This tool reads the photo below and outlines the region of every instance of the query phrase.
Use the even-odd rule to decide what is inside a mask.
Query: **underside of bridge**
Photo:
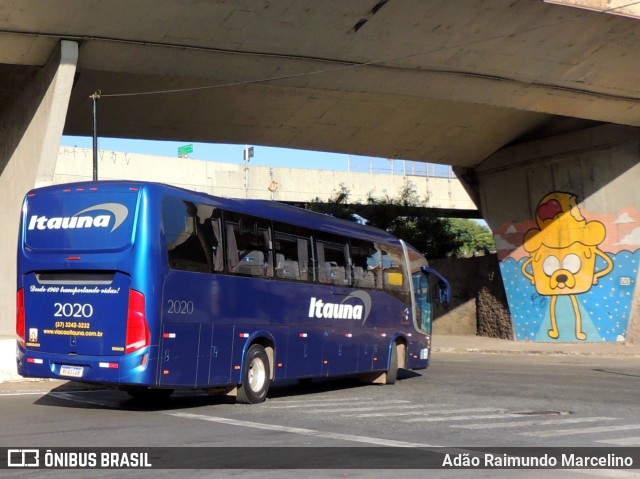
[[[640,309],[636,285],[640,255],[640,194],[637,190],[640,113],[640,62],[636,61],[640,30],[634,18],[552,4],[539,0],[333,0],[211,1],[107,0],[0,0],[0,186],[5,193],[0,210],[7,226],[0,243],[14,245],[22,194],[35,184],[47,183],[61,134],[92,135],[91,93],[100,92],[98,123],[99,136],[265,145],[454,164],[496,236],[517,339],[614,340],[629,338]],[[4,276],[0,281],[0,310],[13,312],[15,264],[3,259]],[[596,222],[601,225],[606,235],[565,234]],[[585,273],[570,261],[562,262],[573,254],[591,269]],[[557,276],[585,278],[579,287],[559,280]],[[0,332],[10,333],[12,318],[1,319]],[[601,307],[607,294],[621,299]],[[543,252],[556,251],[546,265]],[[580,251],[561,248],[582,244]]]
[[[62,39],[78,42],[78,61],[64,132],[73,135],[91,135],[91,94],[101,90],[99,129],[100,136],[258,144],[437,162],[472,168],[507,144],[600,122],[640,126],[640,105],[637,87],[640,65],[634,58],[640,35],[634,19],[552,5],[536,0],[506,1],[338,0],[252,1],[59,1],[5,0],[0,3],[0,104],[11,102],[15,90],[42,67]]]

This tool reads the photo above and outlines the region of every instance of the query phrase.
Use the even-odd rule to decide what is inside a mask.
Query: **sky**
[[[329,170],[366,172],[372,170],[377,173],[391,173],[392,162],[388,159],[322,152],[249,145],[254,147],[254,155],[250,161],[252,165],[272,167],[291,167]],[[189,158],[230,163],[244,163],[245,145],[179,142],[175,141],[160,141],[107,138],[99,137],[98,142],[99,150],[115,151],[171,157],[178,157],[178,147],[193,144],[193,152],[189,154]],[[441,165],[429,165],[396,160],[393,164],[394,174],[403,174],[405,166],[407,172],[423,175],[429,170],[430,174],[448,175],[448,167]],[[93,137],[63,136],[61,146],[74,146],[91,149],[93,145]]]

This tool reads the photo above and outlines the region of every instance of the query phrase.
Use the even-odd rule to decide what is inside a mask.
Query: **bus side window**
[[[402,295],[409,292],[409,286],[405,277],[404,258],[402,249],[397,247],[389,246],[382,246],[382,270],[383,288],[390,292]]]
[[[170,269],[205,273],[220,270],[213,267],[217,260],[215,256],[215,250],[220,243],[214,232],[214,228],[209,218],[213,215],[214,208],[207,205],[199,205],[173,197],[165,197],[162,205],[163,227]]]
[[[376,275],[375,266],[380,262],[376,260],[377,251],[373,243],[361,241],[351,240],[351,247],[352,272],[353,282],[353,286],[359,288],[376,288]]]
[[[382,264],[381,262],[382,258],[382,254],[380,248],[378,244],[374,244],[374,249],[367,258],[367,268],[368,272],[372,273],[374,278],[375,288],[378,289],[383,289],[383,283]]]
[[[222,246],[222,232],[221,219],[212,217],[209,221],[211,225],[214,239],[212,246],[213,262],[214,268],[212,269],[216,272],[222,272],[224,269],[224,254]]]
[[[233,213],[225,213],[226,237],[226,254],[229,273],[259,277],[273,277],[273,261],[271,249],[271,232],[267,221]]]
[[[316,241],[318,279],[320,283],[348,286],[351,284],[351,272],[349,252],[346,239],[335,238],[331,238],[331,242],[320,239]]]
[[[294,228],[283,225],[276,225],[274,234],[275,240],[275,274],[277,278],[304,281],[310,280],[309,270],[310,248],[310,231],[306,233],[306,237],[298,236],[306,232],[299,228]]]

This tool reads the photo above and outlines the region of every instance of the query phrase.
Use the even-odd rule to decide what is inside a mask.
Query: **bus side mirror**
[[[422,266],[421,270],[424,274],[431,275],[435,276],[438,280],[437,287],[437,299],[440,304],[446,307],[450,303],[451,297],[451,290],[449,282],[439,273],[434,269],[430,267],[426,266]]]

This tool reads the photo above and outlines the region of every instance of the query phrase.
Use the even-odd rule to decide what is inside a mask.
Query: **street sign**
[[[187,154],[193,153],[193,144],[189,144],[182,146],[178,147],[178,156],[181,157],[185,157],[189,155]]]

